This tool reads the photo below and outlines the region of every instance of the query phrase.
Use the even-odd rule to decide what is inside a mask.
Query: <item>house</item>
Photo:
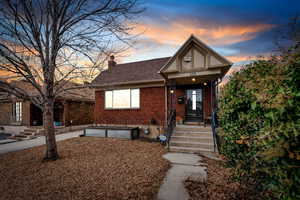
[[[92,124],[94,120],[93,118],[94,104],[94,94],[92,90],[87,88],[82,89],[77,89],[63,93],[57,97],[54,106],[54,119],[56,127],[63,127],[80,125],[87,124]],[[14,134],[17,134],[23,130],[27,127],[36,128],[43,126],[43,114],[40,108],[35,105],[29,101],[16,98],[15,96],[0,91],[0,126],[4,127],[10,131]],[[14,84],[26,91],[31,96],[37,95],[37,91],[33,87],[33,86],[23,79],[18,81],[14,81],[13,85]],[[75,86],[78,84],[72,83],[67,83]]]
[[[145,136],[155,138],[160,134],[166,132],[166,128],[176,119],[177,123],[200,125],[204,125],[211,120],[212,112],[216,107],[217,85],[233,64],[232,63],[192,35],[179,49],[172,57],[161,58],[136,62],[120,64],[116,63],[112,55],[108,64],[108,69],[93,80],[92,85],[95,89],[95,111],[94,115],[95,123],[100,126],[134,126],[141,127]]]

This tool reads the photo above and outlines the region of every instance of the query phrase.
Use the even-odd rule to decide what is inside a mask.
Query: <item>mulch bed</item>
[[[61,200],[70,199],[74,200],[81,199],[112,199],[116,200],[121,199],[153,199],[156,195],[164,177],[170,165],[162,156],[166,152],[160,144],[147,142],[107,138],[103,138],[81,137],[58,142],[58,147],[60,159],[55,161],[41,162],[45,151],[45,146],[37,147],[26,150],[0,155],[0,199],[10,200],[17,199],[27,200],[28,199],[50,199]]]
[[[234,182],[231,178],[231,173],[232,175],[231,169],[224,166],[224,162],[214,160],[203,157],[203,162],[207,163],[208,167],[207,166],[208,177],[205,183],[189,179],[185,181],[185,185],[190,195],[190,200],[246,200],[259,199],[254,193],[250,191],[244,186],[237,182]]]

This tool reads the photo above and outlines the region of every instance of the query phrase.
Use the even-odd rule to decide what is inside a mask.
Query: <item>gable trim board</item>
[[[172,73],[176,73],[194,71],[205,71],[209,70],[213,68],[226,68],[222,72],[226,73],[230,67],[233,63],[229,61],[225,58],[217,53],[197,38],[192,35],[190,37],[180,48],[168,61],[158,72],[165,77],[169,75],[168,74]],[[182,63],[185,58],[183,57],[190,53],[187,57],[191,56],[191,65],[190,69],[183,69]],[[196,58],[194,54],[198,54],[198,56],[203,56],[202,67],[201,64],[195,65]]]

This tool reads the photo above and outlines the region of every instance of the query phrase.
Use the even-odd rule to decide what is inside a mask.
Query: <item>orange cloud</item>
[[[227,59],[233,62],[238,62],[245,61],[256,60],[269,59],[271,56],[271,54],[267,53],[260,55],[253,56],[255,55],[241,55],[229,56],[225,56]]]
[[[203,28],[198,25],[185,21],[179,21],[177,22],[172,22],[166,26],[150,24],[139,24],[135,25],[135,29],[133,31],[134,34],[141,33],[145,36],[159,43],[165,44],[178,45],[182,44],[186,38],[193,34],[197,36],[202,40],[206,42],[210,45],[226,45],[253,39],[257,33],[271,29],[275,25],[267,24],[239,25],[235,25],[213,26],[208,28],[204,27]]]
[[[2,75],[2,77],[6,76],[4,77],[8,76],[11,76],[12,74],[12,73],[7,71],[1,70],[0,71],[0,79]]]
[[[226,58],[232,62],[235,62],[233,63],[238,62],[245,61],[253,59],[254,58],[250,56],[238,55],[236,56],[226,56]]]

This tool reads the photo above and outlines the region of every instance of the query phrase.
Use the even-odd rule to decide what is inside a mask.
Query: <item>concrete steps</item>
[[[170,140],[169,147],[170,151],[177,152],[193,153],[210,152],[214,152],[214,144],[212,131],[210,127],[206,127],[193,125],[177,125],[174,130],[174,132]]]
[[[176,131],[192,131],[196,132],[194,131],[199,132],[209,132],[211,131],[211,127],[198,126],[192,125],[177,125],[175,128]]]
[[[20,135],[16,135],[9,137],[9,139],[18,140],[28,140],[36,138],[38,136],[28,135],[18,134]]]
[[[189,153],[202,153],[213,152],[213,150],[208,149],[204,148],[200,148],[184,147],[178,147],[170,146],[170,151],[173,152]]]
[[[175,132],[171,135],[178,137],[180,136],[185,137],[212,137],[212,133],[210,132],[203,132],[187,131],[183,131],[177,132],[179,131],[173,131]]]
[[[31,128],[27,128],[25,129],[17,135],[11,136],[10,139],[21,140],[28,140],[33,139],[37,137],[37,130],[39,129]]]
[[[189,142],[183,141],[172,141],[170,142],[171,146],[182,147],[187,147],[198,148],[202,148],[213,149],[213,143],[197,142],[193,142],[187,141]]]
[[[172,138],[171,142],[181,142],[179,141],[186,142],[196,142],[213,143],[213,138],[209,135],[205,136],[207,135],[201,136],[185,136],[187,135],[181,136],[173,135]]]

